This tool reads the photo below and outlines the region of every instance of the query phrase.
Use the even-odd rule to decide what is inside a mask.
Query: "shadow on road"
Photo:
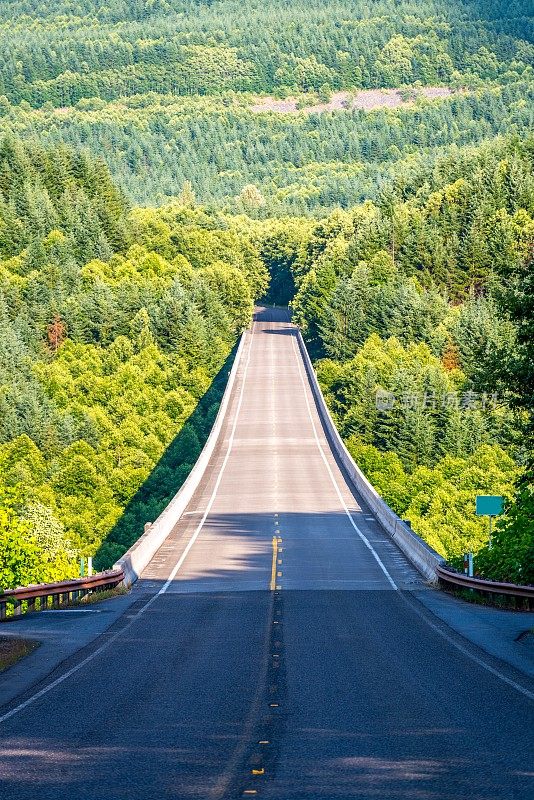
[[[288,328],[286,329],[276,329],[278,330],[270,329],[262,329],[262,333],[277,335],[287,336],[291,336],[296,337],[296,328]]]
[[[387,535],[380,531],[376,522],[365,520],[366,513],[354,502],[351,513],[358,526],[373,542],[372,551],[355,531],[345,513],[337,509],[307,512],[296,512],[281,504],[275,519],[272,511],[227,512],[211,512],[169,591],[190,592],[246,591],[267,589],[271,581],[273,537],[279,542],[278,567],[284,589],[315,590],[389,590],[393,588],[384,572],[385,568],[400,588],[424,588],[424,580]],[[149,581],[165,580],[172,573],[188,541],[194,536],[204,515],[201,510],[183,516],[167,541],[144,571],[142,577]],[[287,442],[286,450],[306,446],[301,439]],[[241,489],[246,490],[246,478]]]
[[[439,637],[392,592],[280,592],[280,604],[271,608],[269,591],[175,594],[172,587],[136,619],[133,605],[120,625],[133,621],[108,651],[55,691],[3,725],[0,755],[0,785],[5,797],[20,800],[94,800],[98,798],[147,800],[203,798],[238,800],[252,784],[259,796],[275,800],[450,800],[530,800],[529,708],[508,686],[497,687],[492,676],[477,669]],[[265,636],[276,620],[280,633]],[[256,746],[261,740],[268,749],[265,755]],[[250,765],[261,772],[253,778]]]

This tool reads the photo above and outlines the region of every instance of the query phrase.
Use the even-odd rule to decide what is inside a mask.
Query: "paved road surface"
[[[526,800],[534,796],[532,752],[532,703],[524,692],[528,682],[447,630],[413,595],[424,587],[421,579],[353,496],[329,449],[312,399],[293,329],[282,310],[260,311],[247,340],[224,431],[208,473],[181,521],[134,589],[138,599],[106,634],[63,665],[39,687],[0,711],[0,797],[27,800],[214,798],[258,797],[279,800],[353,798],[357,799]],[[276,590],[269,591],[274,565]],[[278,550],[273,564],[273,536]]]

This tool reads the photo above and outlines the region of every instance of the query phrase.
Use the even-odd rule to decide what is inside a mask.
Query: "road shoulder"
[[[92,604],[86,608],[70,608],[62,610],[31,613],[17,619],[1,624],[0,631],[1,637],[38,642],[40,645],[19,661],[0,673],[0,707],[9,703],[43,680],[63,662],[91,643],[108,630],[127,610],[135,602],[140,599],[140,593],[135,591],[98,603]]]
[[[530,678],[534,678],[534,637],[522,635],[528,630],[534,628],[534,613],[507,611],[491,607],[468,603],[442,591],[415,590],[411,594],[429,611],[452,629],[490,655],[502,661]]]

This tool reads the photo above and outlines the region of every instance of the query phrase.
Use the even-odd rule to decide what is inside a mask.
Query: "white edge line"
[[[102,609],[46,609],[48,610],[43,610],[42,615],[53,614],[59,614],[74,613],[78,614],[82,613],[102,613]]]
[[[118,631],[96,650],[76,665],[27,699],[0,717],[0,723],[5,721],[14,716],[29,706],[84,667],[116,641],[118,637],[128,630],[131,626],[148,608],[156,599],[157,595],[153,595],[147,602],[131,619],[128,624]]]
[[[427,618],[425,614],[412,606],[403,595],[401,591],[399,594],[402,598],[415,612],[422,619],[436,632],[465,656],[478,665],[522,694],[530,699],[534,699],[534,693],[514,681],[471,652],[465,647],[457,642],[437,625]],[[354,528],[372,552],[388,578],[395,588],[397,588],[390,577],[386,569],[367,539],[359,530],[354,521],[340,493],[339,488],[324,454],[322,447],[318,439],[307,394],[305,393],[309,413],[317,442],[322,456],[341,501],[350,520]],[[304,383],[300,364],[301,359],[299,357],[299,374],[302,382]],[[293,337],[293,346],[295,351],[295,337]]]
[[[162,588],[148,600],[130,620],[127,625],[123,627],[92,653],[76,665],[21,703],[0,717],[0,723],[4,722],[24,710],[84,667],[106,650],[138,620],[160,595],[166,591],[180,569],[199,534],[204,524],[215,499],[222,477],[225,468],[230,456],[244,393],[245,381],[251,355],[251,344],[250,342],[242,382],[238,404],[226,454],[206,510],[181,557],[173,569],[168,579]],[[251,340],[253,335],[253,323],[251,333]]]
[[[295,341],[297,333],[295,328],[296,335],[292,337],[293,349],[297,358],[297,363],[300,379],[302,384],[309,417],[311,422],[316,443],[333,485],[345,512],[352,526],[367,548],[370,550],[385,576],[393,589],[398,590],[397,586],[377,553],[355,522],[342,495],[341,491],[326,457],[319,439],[316,426],[313,417],[307,391],[309,384],[304,381],[301,365],[303,363],[302,354],[296,348]]]
[[[227,450],[211,495],[202,517],[197,527],[191,537],[183,553],[170,574],[168,579],[156,596],[164,594],[178,573],[202,529],[214,503],[224,472],[231,454],[243,399],[248,369],[250,363],[253,332],[253,322],[251,332],[247,359],[244,369],[239,397],[231,432],[228,442]]]
[[[436,624],[429,620],[425,613],[412,605],[401,592],[400,595],[406,604],[424,621],[436,632],[459,651],[471,660],[486,670],[490,673],[530,699],[534,699],[534,693],[514,681],[471,652],[465,647],[457,642]],[[444,626],[449,624],[438,617]],[[424,606],[427,611],[432,614],[431,610]]]

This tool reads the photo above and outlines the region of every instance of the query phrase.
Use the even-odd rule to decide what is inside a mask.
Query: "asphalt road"
[[[417,599],[425,584],[353,495],[327,444],[305,375],[293,329],[282,310],[260,311],[246,342],[224,430],[208,472],[180,523],[135,586],[136,600],[106,634],[75,655],[38,686],[0,710],[0,797],[16,800],[215,798],[261,797],[279,800],[346,798],[370,799],[424,798],[430,800],[530,800],[534,795],[532,747],[533,704],[526,694],[528,683],[448,630]]]

